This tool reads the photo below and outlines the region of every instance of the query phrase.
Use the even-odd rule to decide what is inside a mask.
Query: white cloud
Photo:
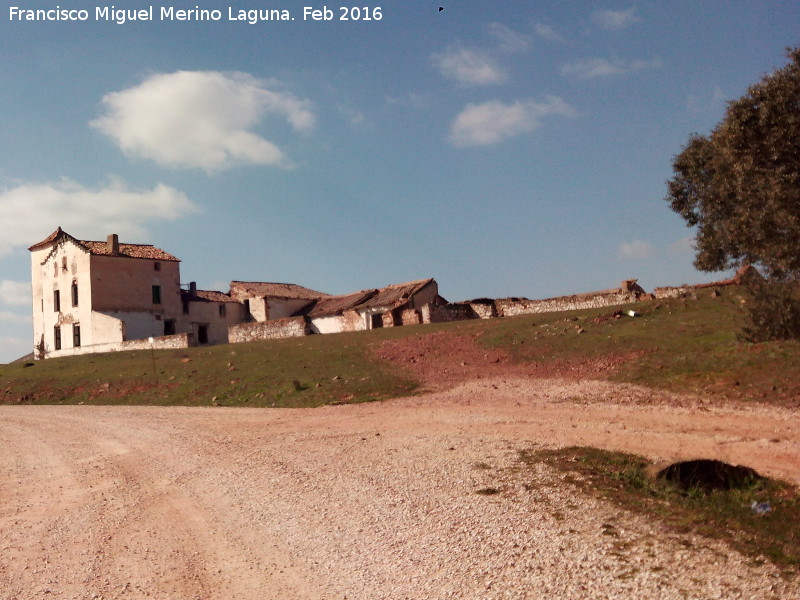
[[[669,247],[669,253],[681,255],[692,255],[696,252],[694,245],[695,241],[694,237],[689,236],[680,239],[672,243]]]
[[[112,232],[132,238],[142,238],[144,234],[144,224],[156,220],[175,220],[197,209],[182,192],[160,183],[150,190],[132,189],[119,179],[111,179],[104,187],[88,188],[67,179],[52,183],[27,183],[8,189],[0,190],[0,213],[2,220],[0,243],[0,257],[16,247],[28,247],[44,238],[59,226],[77,236],[97,231],[104,232],[100,237]]]
[[[654,249],[652,245],[646,242],[639,240],[635,240],[631,242],[619,244],[618,253],[618,257],[625,259],[642,259],[651,257],[654,253]]]
[[[548,41],[553,42],[562,43],[566,40],[559,34],[550,26],[540,23],[534,24],[534,31],[536,35]]]
[[[543,102],[528,101],[519,101],[509,104],[496,100],[478,104],[469,104],[457,117],[451,127],[450,140],[457,147],[477,146],[494,144],[514,136],[531,132],[538,128],[542,118],[553,115],[564,116],[575,116],[575,110],[558,97],[548,95]]]
[[[265,82],[243,73],[200,72],[179,71],[174,73],[153,75],[137,86],[104,96],[105,114],[91,122],[91,126],[112,138],[126,154],[146,158],[168,167],[199,168],[211,172],[238,164],[254,164],[287,167],[292,165],[277,145],[251,131],[265,116],[276,115],[286,120],[295,131],[306,132],[311,131],[315,120],[309,101],[299,99],[289,93],[269,90]]]
[[[590,79],[594,78],[618,76],[650,68],[660,68],[663,62],[658,58],[649,61],[637,60],[626,61],[617,59],[611,60],[600,58],[587,58],[585,59],[580,59],[572,63],[562,66],[561,71],[563,76],[579,79]]]
[[[30,282],[19,282],[8,280],[0,280],[0,303],[18,306],[28,306],[31,302],[31,287]]]
[[[498,84],[507,81],[508,77],[504,69],[485,53],[480,51],[467,49],[459,46],[453,46],[440,53],[431,56],[433,62],[438,68],[443,76],[463,84],[476,85],[485,85]]]
[[[527,49],[530,44],[530,40],[528,36],[517,32],[499,23],[492,23],[488,25],[488,33],[499,41],[499,49],[504,52],[519,52]]]
[[[593,21],[599,26],[604,29],[612,31],[620,31],[641,20],[634,13],[634,9],[632,9],[618,11],[608,10],[595,11],[592,15]]]

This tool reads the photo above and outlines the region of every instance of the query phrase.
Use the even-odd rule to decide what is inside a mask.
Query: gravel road
[[[587,444],[642,453],[655,460],[713,456],[800,483],[800,426],[792,410],[751,406],[710,407],[702,399],[670,396],[641,388],[591,381],[525,379],[475,380],[448,390],[381,403],[292,410],[205,408],[3,406],[0,410],[0,597],[4,600],[51,599],[400,599],[800,598],[800,583],[782,580],[768,563],[759,565],[716,542],[663,532],[659,526],[577,493],[545,466],[521,472],[517,452],[526,448]],[[501,491],[493,496],[476,493],[490,486]]]

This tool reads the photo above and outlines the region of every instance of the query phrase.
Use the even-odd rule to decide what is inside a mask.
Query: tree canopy
[[[668,181],[668,198],[672,208],[686,220],[688,226],[697,226],[695,267],[707,271],[722,270],[748,263],[760,266],[770,277],[780,280],[800,280],[800,48],[787,49],[789,63],[750,87],[743,97],[729,103],[724,118],[708,136],[694,134],[673,162],[674,177]]]

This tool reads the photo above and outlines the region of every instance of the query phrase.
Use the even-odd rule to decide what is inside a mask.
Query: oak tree
[[[674,177],[668,181],[668,199],[673,210],[683,217],[689,226],[697,226],[695,267],[707,271],[717,271],[745,264],[757,265],[770,278],[777,281],[800,281],[800,48],[787,49],[788,63],[750,87],[742,98],[729,103],[724,118],[708,136],[694,134],[673,162]]]

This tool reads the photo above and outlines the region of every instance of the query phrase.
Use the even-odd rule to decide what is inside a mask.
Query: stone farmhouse
[[[79,240],[59,228],[48,237],[30,247],[35,357],[39,358],[65,356],[87,353],[150,348],[176,348],[312,334],[362,330],[430,321],[432,309],[446,302],[439,296],[436,280],[427,279],[339,296],[334,296],[292,284],[232,281],[229,293],[197,289],[195,284],[182,285],[180,281],[180,259],[153,245],[121,243],[116,234],[109,235],[106,241]]]

